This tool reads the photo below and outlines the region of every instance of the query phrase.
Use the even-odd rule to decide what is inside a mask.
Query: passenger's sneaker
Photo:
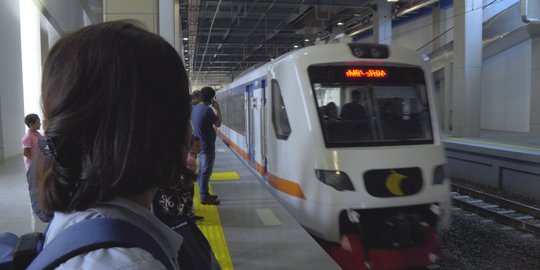
[[[191,221],[196,222],[201,221],[205,218],[204,217],[196,215],[193,215],[190,217]]]
[[[204,198],[200,200],[200,203],[204,205],[218,205],[220,204],[220,200],[217,199],[209,196],[209,197]]]

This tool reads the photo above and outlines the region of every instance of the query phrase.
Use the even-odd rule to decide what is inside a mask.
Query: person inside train
[[[386,120],[394,120],[398,119],[398,117],[395,108],[394,103],[390,102],[386,102],[383,106],[382,113],[383,119]]]
[[[44,248],[63,231],[74,224],[90,219],[107,218],[119,219],[134,225],[146,232],[160,245],[174,269],[179,269],[178,256],[183,238],[151,213],[151,203],[158,188],[177,182],[186,172],[186,147],[189,134],[190,99],[187,75],[179,55],[169,43],[159,36],[141,28],[135,22],[117,21],[91,25],[63,37],[51,49],[43,69],[42,88],[42,106],[44,115],[48,122],[44,135],[46,146],[41,148],[42,154],[37,155],[35,162],[41,202],[45,209],[55,213],[45,236]],[[69,259],[56,269],[165,269],[164,264],[142,248],[110,247],[87,252]]]
[[[333,102],[329,102],[325,107],[324,105],[325,115],[325,119],[328,121],[337,121],[338,119],[338,110],[337,105]]]
[[[360,92],[357,90],[353,90],[351,93],[351,97],[352,101],[348,103],[344,104],[340,115],[343,120],[359,120],[365,118],[365,111],[364,107],[360,104]]]

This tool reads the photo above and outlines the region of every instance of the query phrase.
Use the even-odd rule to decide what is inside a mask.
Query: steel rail
[[[502,207],[509,208],[513,210],[527,214],[540,219],[540,208],[533,207],[497,196],[476,190],[457,184],[452,184],[452,189],[457,192],[463,195],[469,195],[476,198],[479,198],[487,202],[496,204]]]
[[[522,230],[540,237],[540,224],[535,224],[527,220],[513,217],[499,212],[493,209],[493,207],[483,207],[466,201],[458,197],[454,196],[452,199],[452,204],[468,211],[476,213],[482,216],[490,218],[496,221]],[[461,186],[453,184],[453,189],[460,194],[465,194],[474,198],[483,198],[480,196],[476,196],[473,194],[487,195],[486,198],[490,197],[494,197],[506,202],[511,202],[511,205],[518,205],[525,206],[522,204],[516,203],[511,201],[477,191]],[[517,211],[522,213],[522,211],[516,209],[512,209],[512,207],[499,205],[498,208],[506,208]],[[487,203],[497,204],[497,202],[486,200]],[[462,193],[458,190],[464,191]],[[471,194],[467,194],[468,191]]]

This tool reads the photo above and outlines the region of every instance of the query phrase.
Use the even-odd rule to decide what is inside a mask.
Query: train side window
[[[279,84],[277,80],[273,79],[272,82],[272,120],[276,134],[278,139],[287,140],[291,132],[291,130],[284,102],[283,101]]]

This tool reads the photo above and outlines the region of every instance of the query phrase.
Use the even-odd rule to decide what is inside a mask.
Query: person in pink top
[[[27,125],[28,129],[27,133],[23,136],[22,141],[23,153],[24,157],[24,161],[27,172],[28,171],[32,159],[32,155],[37,151],[38,147],[38,140],[43,135],[38,131],[41,127],[41,122],[39,116],[36,114],[28,114],[25,118],[25,124]]]

